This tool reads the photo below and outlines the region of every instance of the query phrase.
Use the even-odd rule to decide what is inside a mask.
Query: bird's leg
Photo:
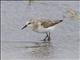
[[[50,31],[48,34],[48,39],[46,40],[50,41],[51,40],[50,35]]]
[[[50,32],[48,32],[47,34],[46,32],[46,37],[42,40],[45,41],[47,41],[45,40],[50,41],[51,37],[50,39]]]
[[[46,37],[43,39],[45,42],[48,37],[48,33],[46,33]]]

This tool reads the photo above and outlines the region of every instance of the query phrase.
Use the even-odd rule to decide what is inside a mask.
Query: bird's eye
[[[32,23],[27,23],[30,24]]]

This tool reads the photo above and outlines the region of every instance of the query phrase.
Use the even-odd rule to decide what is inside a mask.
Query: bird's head
[[[27,27],[32,27],[33,23],[32,21],[27,21],[25,25],[21,28],[22,30]]]

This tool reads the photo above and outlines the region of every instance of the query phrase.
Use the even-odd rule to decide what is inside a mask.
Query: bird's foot
[[[47,41],[50,41],[51,39],[52,38],[48,37]]]
[[[46,39],[44,39],[40,41],[44,41],[45,43]]]
[[[50,38],[45,39],[41,40],[43,42],[49,42],[50,40]]]

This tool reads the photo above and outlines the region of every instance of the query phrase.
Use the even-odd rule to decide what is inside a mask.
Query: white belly
[[[35,32],[44,33],[49,32],[54,30],[55,26],[51,26],[53,27],[43,28],[41,28],[35,29]]]

